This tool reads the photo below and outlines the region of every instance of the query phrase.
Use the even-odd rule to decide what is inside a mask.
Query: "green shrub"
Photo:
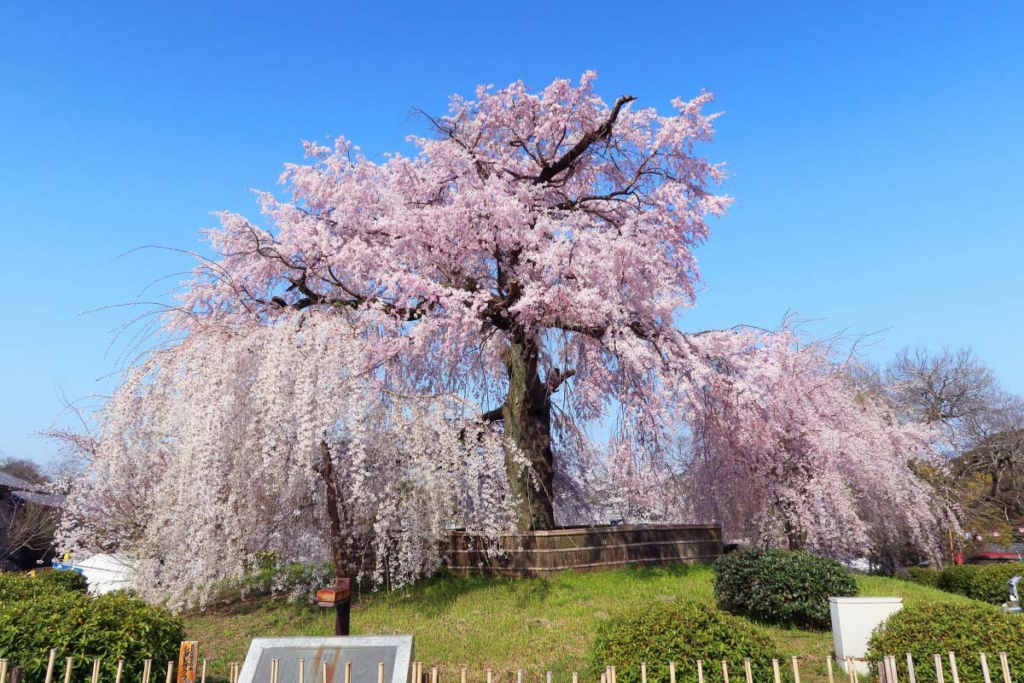
[[[714,589],[717,602],[723,609],[771,624],[794,625],[813,628],[828,628],[830,624],[829,597],[844,597],[857,595],[856,579],[838,562],[803,552],[746,549],[723,555],[714,564]]]
[[[1004,604],[1008,597],[1008,580],[1015,575],[1024,575],[1024,563],[1015,563],[951,566],[940,571],[936,585],[939,589],[998,605]]]
[[[868,659],[877,660],[887,655],[895,655],[899,668],[898,679],[907,680],[905,653],[910,652],[914,658],[917,683],[936,683],[933,654],[942,654],[945,668],[944,681],[951,681],[947,652],[952,651],[957,654],[957,666],[960,681],[981,681],[982,674],[978,653],[983,652],[987,654],[993,679],[999,679],[999,652],[1007,652],[1011,671],[1021,671],[1024,666],[1024,619],[1019,615],[1003,614],[999,608],[977,603],[969,604],[927,603],[906,607],[892,616],[875,631],[869,642]]]
[[[701,603],[647,605],[637,612],[608,619],[600,625],[590,655],[590,680],[598,680],[606,665],[616,667],[616,678],[623,683],[639,683],[641,662],[646,662],[649,683],[667,683],[669,679],[669,662],[675,662],[678,681],[696,680],[696,659],[705,659],[705,681],[722,681],[721,660],[729,661],[731,670],[730,680],[741,680],[744,658],[750,658],[755,680],[767,680],[771,675],[771,658],[780,656],[774,649],[771,639],[756,626]]]
[[[922,585],[932,587],[936,587],[938,581],[939,573],[936,569],[924,567],[908,567],[907,571],[910,581]]]
[[[61,570],[41,572],[34,576],[24,573],[0,573],[0,602],[31,599],[45,597],[55,593],[73,591],[82,592],[86,591],[86,580],[84,576],[74,571]]]
[[[185,636],[182,622],[163,609],[123,595],[104,595],[95,599],[80,591],[60,591],[43,597],[5,602],[0,607],[0,652],[11,661],[11,666],[22,665],[27,683],[37,683],[44,680],[49,650],[56,647],[62,662],[65,657],[75,657],[74,680],[85,680],[91,673],[92,659],[102,659],[102,676],[104,680],[113,680],[117,659],[125,659],[124,680],[139,680],[144,660],[150,658],[162,664],[176,658],[179,645]]]
[[[87,589],[87,579],[83,574],[76,571],[68,570],[52,570],[37,574],[33,579],[45,584],[52,590],[58,590],[85,592]]]

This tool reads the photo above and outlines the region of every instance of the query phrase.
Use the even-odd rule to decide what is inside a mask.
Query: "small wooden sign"
[[[199,645],[198,641],[182,641],[180,647],[179,654],[177,683],[196,683],[197,679],[198,656],[199,652]]]

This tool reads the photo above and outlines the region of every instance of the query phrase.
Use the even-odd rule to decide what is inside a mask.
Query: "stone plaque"
[[[277,660],[277,683],[378,683],[380,663],[384,665],[383,683],[409,683],[410,663],[412,659],[413,638],[409,636],[307,637],[253,638],[237,683],[272,683],[272,661]],[[346,666],[351,663],[351,680],[346,681]]]

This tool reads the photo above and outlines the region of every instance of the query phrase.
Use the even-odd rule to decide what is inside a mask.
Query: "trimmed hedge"
[[[931,587],[937,587],[938,578],[940,573],[937,569],[922,567],[908,567],[907,572],[909,576],[909,580],[920,585]]]
[[[981,681],[982,674],[978,653],[983,652],[988,655],[990,671],[994,680],[999,678],[999,652],[1007,652],[1011,671],[1021,671],[1024,666],[1024,619],[1019,615],[1003,614],[999,608],[977,603],[969,604],[927,603],[906,607],[894,614],[875,631],[869,641],[868,659],[877,660],[887,655],[896,655],[899,680],[907,680],[905,653],[910,652],[914,658],[917,683],[936,683],[933,655],[937,653],[943,654],[946,681],[952,680],[946,652],[956,652],[958,673],[961,681]]]
[[[183,623],[162,608],[155,607],[123,594],[113,593],[94,598],[82,591],[58,589],[42,595],[0,602],[0,650],[13,666],[23,666],[26,681],[33,683],[44,680],[49,650],[56,647],[61,658],[75,657],[74,680],[85,680],[91,673],[92,659],[102,659],[102,677],[112,681],[118,659],[125,659],[125,680],[139,679],[144,659],[166,662],[176,658],[180,642],[186,638]],[[45,583],[35,577],[27,579],[34,590]]]
[[[1024,575],[1024,563],[1014,563],[950,566],[938,573],[936,587],[945,591],[962,595],[993,604],[1000,605],[1007,601],[1008,595],[1008,580],[1015,575]]]
[[[85,577],[77,572],[66,570],[52,570],[38,573],[35,577],[25,573],[0,573],[0,602],[41,598],[57,593],[72,591],[85,592],[87,584]]]
[[[771,624],[792,625],[822,629],[830,627],[829,597],[846,597],[856,595],[858,588],[855,578],[839,562],[800,551],[764,550],[745,549],[721,556],[714,564],[714,591],[717,602],[723,609]]]
[[[743,658],[750,658],[755,680],[768,680],[771,676],[771,658],[780,657],[771,640],[762,630],[746,621],[703,604],[686,602],[679,604],[667,603],[644,607],[641,611],[608,619],[600,625],[590,655],[589,675],[591,680],[598,680],[607,666],[615,666],[617,678],[623,683],[640,683],[640,662],[647,662],[648,683],[669,683],[668,662],[675,661],[678,680],[696,680],[696,659],[703,659],[708,663],[705,667],[705,681],[722,681],[721,660],[728,661],[735,677],[743,676]]]

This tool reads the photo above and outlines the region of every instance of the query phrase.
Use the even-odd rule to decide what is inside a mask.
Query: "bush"
[[[86,578],[77,572],[64,570],[39,572],[35,577],[25,573],[0,573],[0,602],[41,598],[57,593],[72,591],[85,592],[86,588]]]
[[[771,624],[794,625],[813,628],[828,628],[830,624],[829,597],[843,597],[857,595],[856,579],[838,562],[803,552],[791,552],[779,550],[742,550],[721,556],[714,564],[714,588],[716,599],[723,609]]]
[[[1003,614],[999,608],[977,603],[971,604],[928,603],[906,607],[893,615],[874,632],[869,641],[868,659],[877,660],[887,655],[895,655],[899,668],[898,679],[907,680],[905,653],[910,652],[914,658],[917,683],[936,683],[933,657],[935,653],[943,654],[946,681],[951,680],[947,652],[952,651],[957,654],[957,665],[960,681],[981,681],[982,674],[978,653],[983,652],[989,656],[989,667],[994,679],[999,679],[999,652],[1006,652],[1010,661],[1011,671],[1020,671],[1024,664],[1024,618],[1018,615]]]
[[[734,677],[742,676],[744,658],[750,658],[755,680],[765,680],[771,677],[771,658],[780,656],[774,649],[771,639],[756,626],[703,604],[686,602],[678,604],[658,604],[633,613],[608,619],[599,626],[590,657],[590,680],[598,680],[606,666],[615,666],[617,678],[623,683],[639,683],[641,661],[648,664],[647,674],[649,683],[667,683],[669,679],[668,663],[675,661],[678,680],[696,679],[696,659],[705,659],[705,680],[722,681],[720,660],[729,661]]]
[[[939,573],[936,569],[923,567],[908,567],[907,571],[910,581],[917,584],[932,587],[937,587]]]
[[[1024,575],[1024,564],[1014,562],[997,564],[950,566],[939,572],[936,585],[940,589],[990,603],[1000,605],[1008,600],[1008,580],[1015,575]]]
[[[85,680],[91,673],[92,659],[102,659],[102,679],[113,680],[118,659],[125,659],[124,680],[138,680],[141,676],[143,661],[149,657],[162,664],[176,658],[179,645],[185,636],[182,622],[165,610],[126,596],[112,594],[93,598],[80,591],[60,591],[43,597],[4,602],[0,611],[0,650],[11,662],[11,666],[23,666],[26,680],[33,683],[44,679],[50,648],[56,648],[61,659],[75,657],[74,680]]]

